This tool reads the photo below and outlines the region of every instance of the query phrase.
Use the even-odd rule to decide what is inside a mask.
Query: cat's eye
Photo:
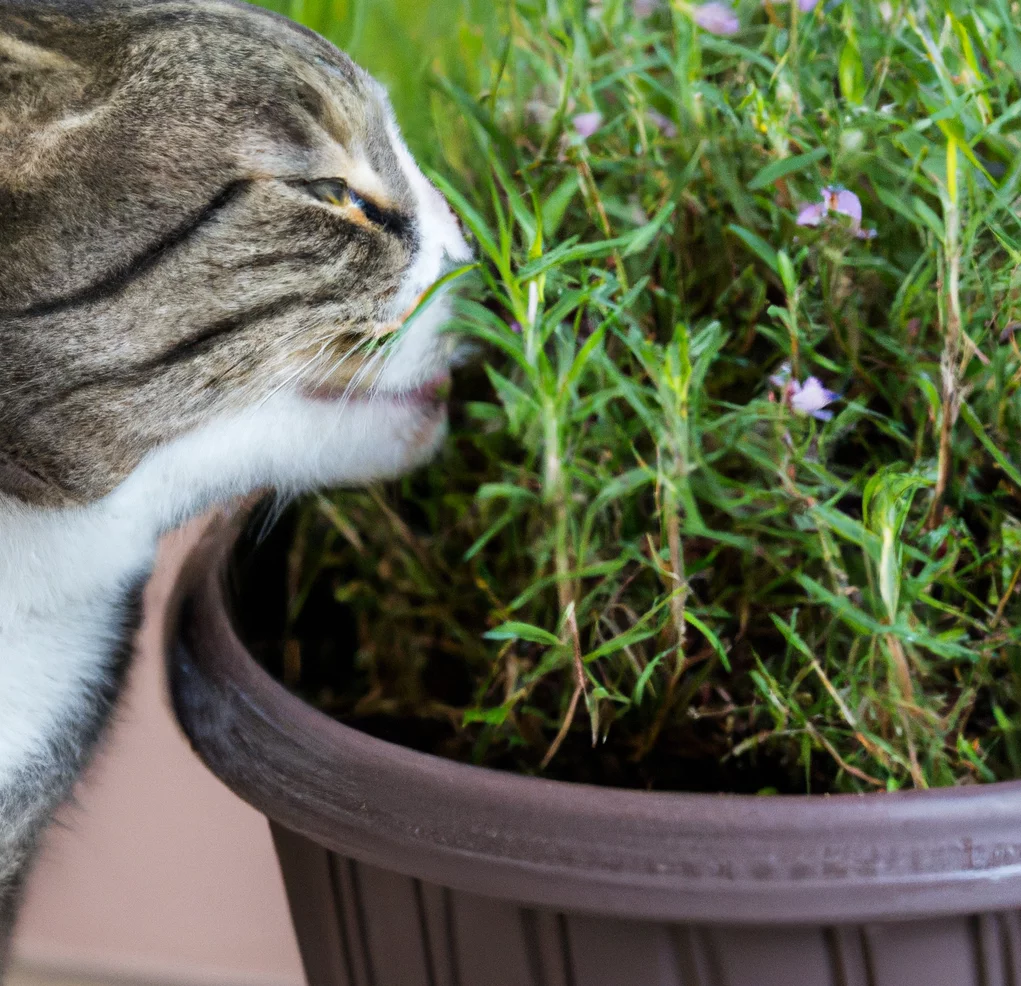
[[[319,179],[304,183],[305,189],[319,201],[338,207],[354,208],[360,211],[366,220],[376,225],[389,229],[391,225],[384,211],[358,194],[342,179],[331,178],[329,179]]]
[[[367,222],[400,237],[409,236],[410,220],[400,212],[384,208],[358,194],[341,178],[324,178],[307,181],[294,181],[290,183],[300,187],[318,201],[337,207],[349,209],[356,209]]]
[[[305,189],[317,200],[336,206],[341,207],[351,204],[361,208],[361,199],[352,193],[346,182],[341,179],[320,179],[305,183]]]

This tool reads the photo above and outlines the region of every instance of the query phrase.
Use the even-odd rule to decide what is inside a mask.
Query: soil
[[[296,508],[292,508],[270,529],[259,512],[235,551],[232,575],[238,633],[257,661],[295,694],[347,725],[381,739],[451,759],[560,780],[634,789],[748,793],[799,793],[831,790],[833,780],[822,758],[816,758],[817,767],[807,779],[803,768],[761,748],[736,758],[727,756],[734,743],[734,732],[723,730],[719,721],[707,716],[661,732],[655,748],[636,759],[633,740],[622,730],[611,730],[608,738],[594,745],[583,731],[571,731],[548,767],[539,769],[550,740],[550,730],[534,723],[535,748],[516,743],[479,746],[480,730],[441,715],[394,707],[388,714],[362,714],[357,707],[369,689],[367,678],[354,664],[358,632],[352,614],[334,599],[332,587],[325,579],[317,583],[292,627],[287,626],[287,560],[295,528]],[[429,656],[425,680],[430,699],[443,708],[469,705],[476,685],[466,668],[442,653]],[[288,648],[298,646],[301,656],[298,674],[288,673]],[[558,696],[547,696],[555,708]]]

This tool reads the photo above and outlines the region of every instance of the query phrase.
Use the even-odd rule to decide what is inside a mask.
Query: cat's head
[[[448,314],[442,298],[386,343],[381,343],[438,277],[470,256],[454,215],[406,150],[383,89],[332,45],[289,22],[233,0],[6,0],[0,10],[0,496],[41,505],[89,503],[108,496],[167,498],[166,511],[185,511],[173,497],[201,500],[270,485],[291,489],[395,475],[431,455],[444,430],[434,393],[447,371],[452,343],[439,331]]]

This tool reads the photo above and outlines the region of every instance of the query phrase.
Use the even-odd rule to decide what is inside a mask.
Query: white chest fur
[[[129,592],[150,569],[159,535],[211,505],[268,485],[289,494],[327,483],[361,483],[374,478],[397,475],[431,455],[444,431],[434,424],[424,436],[414,414],[398,405],[353,404],[340,406],[281,393],[253,409],[216,420],[151,453],[119,488],[102,500],[87,507],[56,511],[29,508],[0,499],[0,803],[6,786],[18,776],[46,764],[54,737],[66,737],[106,674],[122,634],[124,606]],[[426,361],[418,361],[418,374],[436,372]]]
[[[64,725],[79,716],[84,698],[101,686],[122,633],[123,607],[128,591],[147,571],[153,559],[156,532],[108,510],[32,511],[0,505],[0,791],[18,775],[44,759],[54,737],[65,733]]]

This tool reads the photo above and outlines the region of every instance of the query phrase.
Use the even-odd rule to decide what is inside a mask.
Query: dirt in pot
[[[698,655],[687,672],[684,692],[677,697],[687,710],[662,724],[649,717],[614,722],[610,705],[602,700],[607,728],[593,737],[585,707],[575,710],[576,727],[566,733],[549,763],[544,763],[564,713],[564,693],[572,679],[569,667],[558,680],[547,676],[534,683],[527,700],[508,713],[499,699],[509,688],[487,665],[485,678],[465,655],[464,639],[483,640],[492,623],[492,612],[467,600],[454,625],[439,616],[409,612],[406,602],[382,591],[370,615],[352,605],[350,594],[358,574],[343,564],[344,552],[329,561],[316,560],[317,578],[302,588],[295,567],[298,554],[307,565],[309,544],[326,554],[336,528],[308,503],[292,506],[272,528],[258,517],[235,554],[235,608],[240,634],[259,662],[292,691],[345,724],[385,740],[453,759],[562,780],[643,789],[753,793],[801,793],[842,790],[837,776],[844,769],[834,755],[810,755],[809,743],[784,741],[758,690],[755,647],[733,651],[728,674],[711,655]],[[986,736],[998,726],[994,694],[988,688],[971,695],[947,695],[948,703],[970,702],[970,729]],[[521,676],[538,667],[544,647],[520,641],[504,654],[503,669],[517,664]],[[402,501],[399,485],[377,493],[399,511]],[[405,503],[408,524],[419,510]],[[478,710],[488,701],[497,714]]]
[[[292,507],[271,527],[264,512],[258,514],[235,552],[232,579],[234,618],[244,643],[263,667],[299,696],[344,723],[376,737],[414,749],[470,763],[556,779],[627,788],[694,791],[793,792],[806,789],[800,768],[765,748],[740,758],[732,757],[734,716],[723,711],[692,715],[682,727],[671,724],[651,751],[641,752],[639,737],[617,729],[595,743],[581,731],[568,734],[549,765],[541,767],[558,696],[547,687],[536,692],[531,708],[518,716],[517,728],[537,741],[530,747],[516,739],[500,737],[486,721],[465,722],[464,710],[472,706],[479,685],[468,663],[444,649],[439,638],[433,651],[418,655],[422,669],[416,694],[399,699],[397,677],[381,680],[359,662],[359,626],[352,608],[335,597],[345,582],[341,573],[317,581],[305,595],[298,615],[288,618],[288,579],[302,507]],[[821,768],[810,781],[816,789],[825,789],[833,780]],[[326,528],[307,532],[309,540],[325,538]],[[487,629],[482,618],[475,630],[480,636]]]

